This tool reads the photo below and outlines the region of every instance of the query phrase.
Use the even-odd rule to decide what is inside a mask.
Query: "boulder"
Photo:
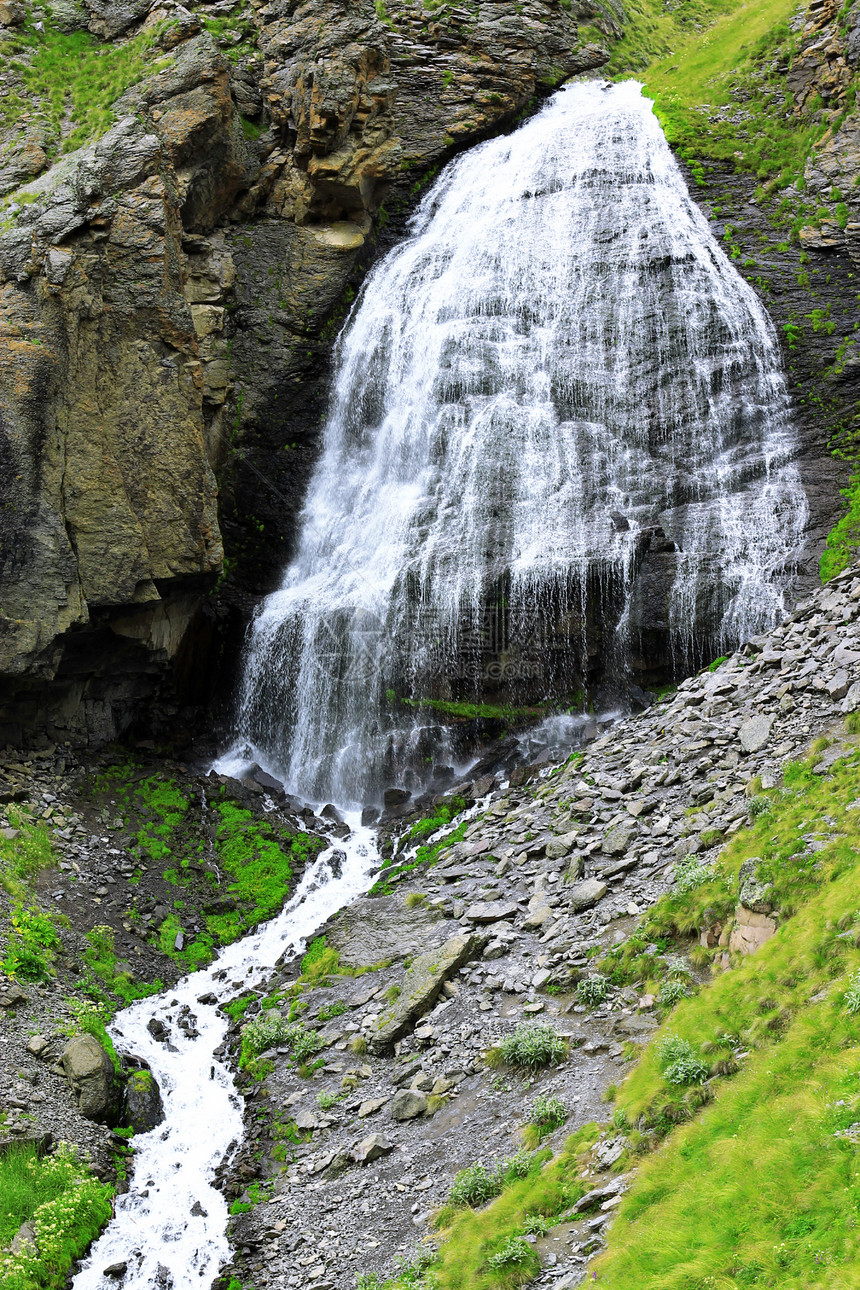
[[[385,790],[383,797],[384,809],[389,810],[398,807],[409,801],[412,795],[409,790],[394,787]]]
[[[774,718],[763,714],[757,714],[744,722],[741,726],[739,734],[741,747],[744,752],[748,754],[760,751],[764,748],[769,740]]]
[[[74,1036],[65,1047],[60,1060],[73,1091],[78,1109],[81,1115],[91,1120],[115,1125],[118,1121],[117,1113],[120,1105],[119,1084],[111,1058],[95,1037],[89,1034]]]
[[[131,1072],[126,1088],[124,1119],[133,1129],[136,1134],[148,1132],[164,1121],[164,1110],[159,1087],[150,1071],[144,1069]]]
[[[606,883],[595,878],[590,878],[574,884],[569,890],[569,904],[571,911],[575,912],[586,909],[594,905],[606,894],[608,887]]]
[[[518,905],[512,901],[490,901],[486,902],[478,902],[470,906],[466,911],[465,917],[470,921],[480,924],[488,924],[514,917],[518,911]]]
[[[38,1246],[35,1228],[32,1222],[26,1221],[21,1226],[13,1238],[10,1247],[10,1254],[19,1255],[28,1250],[32,1253],[38,1253]]]
[[[764,914],[757,913],[739,905],[736,911],[736,922],[729,939],[729,950],[739,952],[744,955],[753,954],[777,932],[777,924],[774,919]]]
[[[414,1024],[432,1005],[445,982],[471,957],[483,946],[483,938],[469,935],[453,937],[436,950],[425,953],[414,960],[407,973],[401,995],[381,1016],[375,1033],[371,1039],[371,1048],[376,1052],[382,1052],[404,1036]]]
[[[428,1098],[423,1092],[412,1088],[399,1090],[390,1102],[390,1113],[393,1119],[399,1121],[405,1121],[413,1119],[426,1113],[428,1106]]]
[[[355,1163],[366,1164],[391,1153],[395,1147],[382,1135],[377,1133],[371,1135],[360,1142],[350,1151],[350,1157]]]
[[[326,943],[338,950],[342,964],[350,968],[364,967],[386,960],[398,961],[421,952],[442,941],[445,935],[445,920],[439,911],[423,904],[407,909],[401,895],[381,898],[361,898],[339,913],[326,928]]]
[[[774,905],[774,892],[771,884],[761,879],[757,875],[758,868],[761,863],[760,858],[754,857],[745,861],[742,865],[739,872],[739,901],[746,909],[759,914],[768,914],[772,912]]]
[[[553,839],[546,845],[545,852],[548,859],[561,859],[566,857],[574,847],[578,834],[578,830],[574,830]]]
[[[841,705],[841,711],[846,714],[854,712],[860,708],[860,681],[855,681],[847,690]]]
[[[628,823],[624,822],[609,830],[604,836],[602,843],[602,850],[605,855],[612,856],[623,855],[634,841],[638,832],[636,825],[632,822]]]

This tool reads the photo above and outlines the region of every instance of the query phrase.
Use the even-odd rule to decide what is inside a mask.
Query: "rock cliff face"
[[[1,9],[0,41],[18,58],[5,76],[0,191],[6,195],[0,254],[0,494],[0,670],[5,721],[0,736],[16,742],[29,727],[66,737],[102,740],[126,727],[144,696],[169,697],[177,668],[190,670],[204,595],[223,567],[215,473],[225,471],[225,523],[235,559],[254,554],[249,533],[268,554],[249,590],[266,588],[287,554],[323,408],[326,357],[350,277],[373,254],[373,225],[385,198],[465,144],[502,127],[538,93],[602,62],[606,52],[577,38],[582,18],[616,33],[613,15],[585,4],[566,9],[536,0],[513,13],[504,4],[478,3],[466,9],[327,3],[179,4],[64,0],[50,22],[10,2]],[[93,52],[84,28],[105,43],[101,54],[128,84],[114,105],[115,125],[94,142],[62,155],[79,137],[75,100],[65,118],[52,113],[44,57],[60,40],[78,39],[60,50]],[[22,105],[35,93],[45,111],[25,113]]]
[[[325,413],[330,344],[367,265],[388,246],[429,175],[455,151],[507,126],[538,97],[571,75],[601,67],[625,20],[620,7],[597,0],[533,0],[516,7],[479,0],[467,5],[284,0],[177,4],[174,0],[57,0],[49,18],[9,0],[0,6],[0,46],[4,53],[0,135],[0,320],[0,740],[19,742],[27,730],[75,740],[108,740],[139,716],[142,727],[163,724],[178,698],[201,699],[199,661],[213,657],[212,588],[222,577],[221,613],[239,634],[248,604],[271,587],[292,548],[295,524]],[[828,109],[846,101],[860,47],[830,1],[813,0],[799,56],[785,72],[798,106],[819,94]],[[824,423],[809,403],[804,424],[818,543],[833,519],[842,474],[828,463],[825,440],[856,394],[850,348]],[[835,277],[822,296],[837,302],[842,329],[858,225],[849,221],[803,230],[803,252]],[[858,167],[856,115],[845,114],[809,167],[808,186],[849,186]],[[801,359],[800,384],[806,393],[819,363],[814,345]],[[62,55],[71,72],[58,92],[50,69]],[[740,185],[731,200],[746,214],[749,193]]]

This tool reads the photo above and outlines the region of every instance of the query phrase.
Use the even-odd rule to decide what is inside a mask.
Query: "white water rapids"
[[[361,806],[393,783],[416,787],[409,770],[453,757],[439,725],[416,700],[482,699],[570,704],[595,679],[618,695],[642,639],[657,636],[685,669],[778,622],[808,514],[794,461],[796,445],[775,331],[751,287],[737,273],[690,195],[653,111],[635,82],[567,86],[514,134],[485,143],[448,164],[414,216],[410,236],[370,274],[337,347],[337,377],[322,452],[304,508],[298,550],[280,589],[268,597],[249,630],[236,751],[269,768],[296,796]]]
[[[227,1068],[212,1055],[225,1038],[228,1022],[215,1004],[199,1004],[198,998],[211,992],[225,1000],[265,979],[284,952],[296,954],[329,917],[369,888],[378,858],[373,834],[350,820],[354,831],[317,858],[280,915],[246,938],[225,949],[208,969],[188,976],[156,999],[145,999],[119,1013],[110,1029],[118,1049],[145,1058],[160,1086],[166,1120],[150,1133],[134,1137],[134,1168],[129,1192],[116,1200],[116,1215],[94,1246],[73,1283],[75,1290],[103,1290],[118,1283],[103,1276],[103,1269],[119,1262],[128,1263],[122,1290],[207,1290],[230,1254],[227,1233],[228,1212],[225,1198],[212,1186],[213,1175],[233,1142],[243,1139],[242,1102]],[[200,1037],[190,1039],[176,1023],[182,1006],[190,1008]],[[154,1016],[167,1027],[172,1050],[149,1034],[146,1023]],[[333,877],[328,861],[334,849],[346,854],[339,877]]]

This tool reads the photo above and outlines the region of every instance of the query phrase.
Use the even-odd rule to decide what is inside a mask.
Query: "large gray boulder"
[[[569,890],[569,906],[572,913],[589,908],[594,905],[606,894],[608,887],[606,883],[596,878],[590,878],[574,884]]]
[[[164,1110],[159,1087],[150,1071],[144,1069],[131,1072],[126,1088],[124,1121],[137,1133],[146,1133],[153,1129],[164,1120]]]
[[[61,1055],[61,1062],[73,1091],[78,1109],[81,1115],[93,1121],[116,1124],[121,1101],[120,1083],[109,1055],[95,1037],[89,1034],[72,1037]]]
[[[769,739],[774,718],[763,714],[756,714],[743,723],[740,729],[740,742],[742,750],[747,754],[761,751],[766,745]]]

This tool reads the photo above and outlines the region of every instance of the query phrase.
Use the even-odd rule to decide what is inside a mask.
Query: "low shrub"
[[[556,1128],[567,1120],[568,1112],[566,1106],[559,1098],[541,1094],[532,1104],[529,1114],[530,1123],[541,1127]]]
[[[562,1063],[567,1054],[567,1041],[550,1026],[543,1023],[519,1026],[513,1033],[504,1039],[500,1047],[501,1058],[508,1064],[534,1070],[545,1065]]]
[[[295,1061],[300,1063],[320,1050],[323,1045],[317,1031],[305,1029],[301,1022],[289,1022],[279,1013],[270,1010],[253,1019],[243,1027],[240,1066],[247,1069],[260,1054],[271,1048],[278,1046],[288,1047]]]
[[[455,1176],[449,1192],[449,1203],[457,1207],[474,1207],[483,1204],[500,1193],[501,1185],[498,1170],[489,1170],[481,1164],[474,1164],[458,1172]]]
[[[575,994],[576,1001],[589,1007],[595,1007],[602,1003],[608,997],[610,986],[608,978],[601,973],[593,973],[578,983]]]
[[[487,1267],[492,1270],[501,1271],[521,1266],[535,1258],[534,1253],[529,1243],[522,1237],[510,1237],[496,1253],[487,1258]]]
[[[674,1035],[667,1035],[658,1045],[658,1055],[665,1081],[674,1085],[684,1086],[703,1083],[708,1077],[710,1071],[690,1043],[686,1040]]]
[[[660,1007],[667,1008],[674,1007],[680,1000],[688,995],[688,989],[683,980],[672,978],[662,982],[658,993],[657,1000]]]

